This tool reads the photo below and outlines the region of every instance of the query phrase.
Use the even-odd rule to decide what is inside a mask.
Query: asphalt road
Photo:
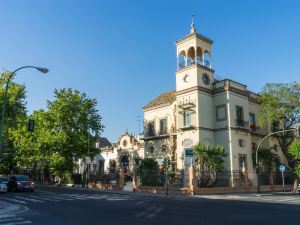
[[[300,225],[300,204],[291,204],[279,198],[284,198],[284,196],[273,196],[280,199],[282,203],[275,203],[271,198],[270,202],[231,200],[222,200],[199,198],[171,198],[144,196],[140,194],[128,193],[130,194],[116,194],[85,190],[77,190],[61,188],[47,187],[41,187],[32,193],[9,193],[4,195],[0,195],[1,200],[24,206],[26,210],[17,214],[4,216],[0,217],[0,225],[7,224],[13,225],[18,224],[59,225],[119,225],[133,225],[137,224],[150,225],[162,224],[169,225],[258,225]]]

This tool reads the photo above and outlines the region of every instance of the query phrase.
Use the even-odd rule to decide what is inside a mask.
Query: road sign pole
[[[285,188],[284,175],[284,171],[282,171],[282,179],[283,189],[285,193]]]

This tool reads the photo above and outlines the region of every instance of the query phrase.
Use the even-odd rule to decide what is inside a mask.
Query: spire
[[[194,15],[192,15],[192,19],[191,30],[191,34],[194,33],[196,33],[196,26],[194,22]]]

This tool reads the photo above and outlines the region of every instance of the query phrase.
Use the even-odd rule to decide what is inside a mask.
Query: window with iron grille
[[[191,110],[189,109],[185,109],[183,112],[184,127],[188,127],[191,126]]]
[[[164,119],[160,119],[160,134],[163,135],[161,134],[166,134],[167,132],[167,121],[164,117]]]

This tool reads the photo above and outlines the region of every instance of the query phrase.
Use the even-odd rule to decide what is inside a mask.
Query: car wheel
[[[33,192],[34,190],[35,189],[30,189],[30,192]]]

